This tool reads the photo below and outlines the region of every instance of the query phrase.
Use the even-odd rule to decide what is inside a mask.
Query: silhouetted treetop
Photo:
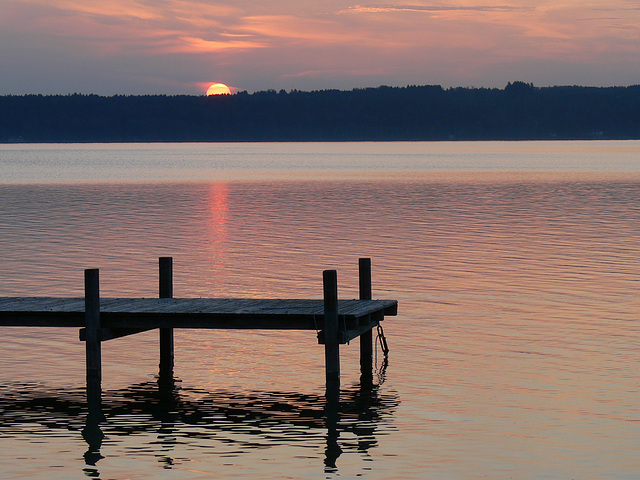
[[[108,97],[93,94],[0,96],[0,142],[100,142],[261,141],[465,140],[580,139],[640,139],[640,86],[598,88],[577,86],[537,87],[530,83],[516,81],[508,83],[504,89],[474,88],[443,88],[437,85],[425,86],[358,88],[352,90],[286,91],[267,90],[250,94],[246,92],[217,96],[117,95]]]

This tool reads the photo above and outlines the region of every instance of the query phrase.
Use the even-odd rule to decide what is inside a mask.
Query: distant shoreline
[[[0,145],[89,145],[102,144],[109,145],[124,144],[122,145],[131,144],[151,145],[158,144],[208,144],[270,143],[289,143],[293,144],[300,143],[305,143],[309,144],[318,143],[396,143],[426,142],[445,143],[467,142],[471,143],[475,142],[479,143],[488,142],[511,142],[515,143],[536,142],[592,142],[596,143],[603,142],[611,142],[640,141],[640,137],[636,138],[572,138],[568,139],[560,138],[538,139],[539,138],[505,139],[455,139],[451,140],[445,139],[405,140],[401,139],[393,140],[387,140],[383,139],[379,140],[196,140],[192,141],[188,140],[181,141],[165,140],[139,141],[22,141],[0,141]]]
[[[143,96],[53,95],[0,96],[0,143],[9,144],[31,143],[153,143],[176,142],[296,142],[403,141],[631,140],[640,139],[640,86],[618,87],[538,87],[522,82],[513,82],[503,89],[469,88],[444,89],[439,86],[379,87],[346,91],[328,90],[310,92],[270,90],[251,94],[240,92],[233,95],[205,96],[176,96],[154,95]]]

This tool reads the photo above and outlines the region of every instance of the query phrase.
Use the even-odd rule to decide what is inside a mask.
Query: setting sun
[[[208,87],[206,94],[208,96],[214,95],[218,95],[231,94],[231,92],[230,88],[226,85],[222,83],[214,83]]]

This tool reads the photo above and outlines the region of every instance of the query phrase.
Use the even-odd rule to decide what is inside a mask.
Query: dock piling
[[[327,390],[339,389],[340,379],[339,340],[338,336],[339,332],[338,305],[337,282],[337,274],[336,270],[324,270],[323,274],[324,308],[325,360]]]
[[[89,416],[101,415],[101,350],[100,327],[100,306],[99,283],[99,269],[87,269],[85,272],[85,317],[86,339],[86,375],[87,401],[89,409]]]
[[[173,377],[174,359],[174,343],[173,328],[159,328],[159,335],[160,354],[159,371],[159,376],[161,379]],[[172,257],[159,257],[159,298],[173,298],[173,292]]]
[[[360,335],[360,355],[361,385],[368,387],[373,386],[373,340],[372,329],[370,329]],[[372,300],[371,258],[359,258],[359,296],[360,300]]]

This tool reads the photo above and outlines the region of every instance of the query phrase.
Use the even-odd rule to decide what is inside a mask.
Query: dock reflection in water
[[[33,434],[42,435],[43,428],[51,434],[75,432],[85,440],[88,449],[83,453],[85,475],[99,478],[99,462],[110,455],[101,451],[104,444],[113,445],[125,441],[124,437],[136,436],[136,453],[155,455],[163,468],[172,468],[176,459],[171,454],[178,446],[193,450],[215,448],[216,457],[238,456],[251,450],[294,445],[312,450],[307,457],[324,461],[324,472],[337,472],[336,459],[346,453],[358,453],[366,456],[369,450],[377,446],[381,424],[389,422],[399,402],[397,395],[387,391],[382,395],[377,385],[367,389],[357,385],[341,389],[338,403],[331,394],[324,395],[271,391],[241,392],[221,391],[211,392],[183,386],[179,381],[135,384],[123,389],[103,392],[102,418],[87,414],[84,390],[48,390],[31,384],[4,386],[0,389],[0,436],[10,437]],[[190,461],[183,456],[185,448],[181,448],[179,462]],[[324,450],[324,458],[317,453]]]

